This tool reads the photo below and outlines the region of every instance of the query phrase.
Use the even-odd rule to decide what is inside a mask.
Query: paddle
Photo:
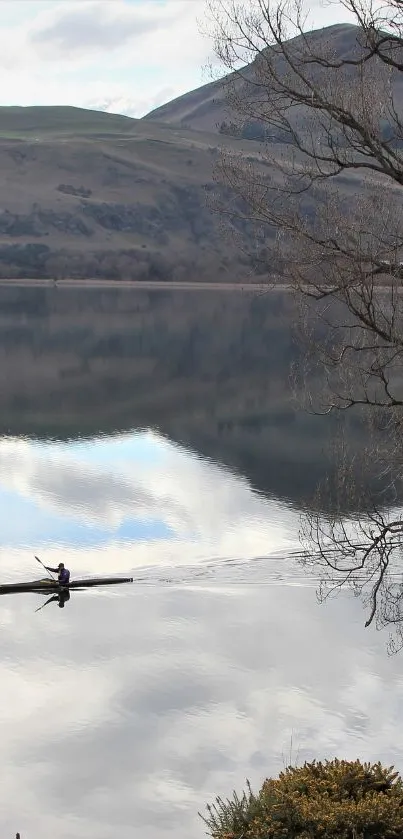
[[[36,609],[35,608],[35,613],[36,613],[42,609],[51,602],[56,602],[54,601],[58,600],[58,595],[52,595],[49,599],[45,601],[46,602]]]
[[[36,556],[35,555],[35,559],[39,562],[38,563],[42,565],[42,566],[47,572],[51,579],[54,580],[54,578],[51,573],[41,560]]]

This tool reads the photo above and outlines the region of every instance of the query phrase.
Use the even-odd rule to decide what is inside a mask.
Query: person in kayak
[[[64,585],[68,585],[70,581],[70,572],[66,567],[65,569],[64,563],[60,562],[57,568],[53,568],[46,566],[44,567],[50,572],[58,575],[58,580],[59,584]]]

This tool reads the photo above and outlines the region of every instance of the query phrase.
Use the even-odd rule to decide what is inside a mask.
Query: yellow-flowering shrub
[[[393,767],[385,768],[380,763],[372,764],[335,759],[331,761],[306,763],[300,767],[289,767],[275,779],[266,779],[259,793],[254,795],[249,784],[241,798],[235,792],[232,799],[223,800],[217,797],[215,804],[207,807],[207,817],[202,817],[208,828],[208,834],[217,839],[403,839],[403,781]]]

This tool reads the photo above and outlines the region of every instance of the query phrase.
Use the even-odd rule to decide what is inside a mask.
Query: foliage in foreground
[[[321,839],[396,839],[403,836],[403,781],[393,767],[385,768],[379,763],[373,764],[333,759],[332,761],[306,763],[301,767],[289,767],[275,779],[266,779],[259,793],[254,795],[249,784],[241,799],[235,792],[232,799],[224,800],[217,798],[215,804],[207,807],[208,815],[203,818],[213,839]]]

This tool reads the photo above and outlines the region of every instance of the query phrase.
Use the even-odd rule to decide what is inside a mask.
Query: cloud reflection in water
[[[298,513],[255,494],[246,480],[149,432],[85,444],[43,444],[13,439],[0,441],[0,472],[2,547],[0,558],[4,578],[29,577],[34,552],[51,564],[63,558],[75,573],[120,572],[134,569],[145,582],[128,588],[75,594],[63,612],[52,606],[34,616],[38,598],[30,595],[0,600],[1,657],[0,730],[2,749],[3,782],[0,786],[0,823],[4,836],[20,830],[21,835],[109,839],[118,834],[122,839],[203,836],[196,812],[215,795],[241,788],[247,776],[256,785],[266,774],[279,771],[286,761],[292,735],[295,758],[342,756],[385,760],[402,766],[403,736],[399,732],[403,701],[402,661],[386,657],[383,637],[364,629],[360,603],[344,596],[318,608],[311,586],[261,585],[267,570],[264,560],[254,564],[250,560],[296,543]],[[168,569],[177,585],[163,585],[161,574]],[[37,525],[53,527],[51,544]],[[89,538],[82,545],[75,539],[80,526]],[[240,568],[255,569],[247,586]],[[209,561],[216,574],[198,577]]]

